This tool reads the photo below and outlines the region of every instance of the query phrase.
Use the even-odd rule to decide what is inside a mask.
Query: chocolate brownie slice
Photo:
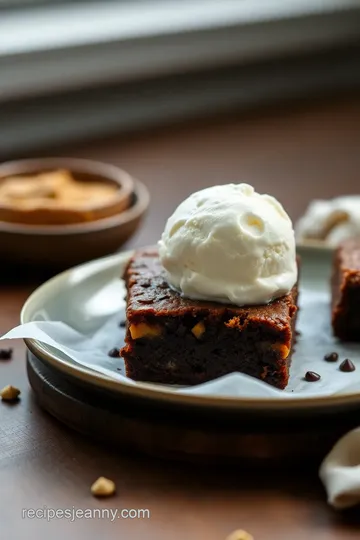
[[[360,341],[360,238],[347,240],[341,243],[335,253],[333,263],[332,286],[332,323],[334,335],[345,341]]]
[[[127,288],[127,317],[126,346],[120,351],[126,366],[126,375],[134,380],[183,385],[194,385],[237,371],[259,378],[279,388],[286,388],[289,376],[289,369],[294,338],[294,329],[297,310],[297,285],[289,294],[266,305],[244,307],[187,299],[169,287],[156,250],[144,250],[136,253],[127,266],[124,276]]]

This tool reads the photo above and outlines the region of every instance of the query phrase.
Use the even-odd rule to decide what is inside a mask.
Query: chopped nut
[[[17,399],[20,394],[20,390],[17,388],[10,385],[8,385],[2,389],[0,393],[2,400],[7,401],[13,401]]]
[[[144,323],[141,323],[137,324],[131,324],[129,328],[129,329],[132,339],[138,339],[144,337],[155,337],[160,335],[162,331],[161,327],[157,325],[149,325]]]
[[[235,530],[225,539],[228,540],[254,540],[253,536],[243,530]]]
[[[290,350],[287,346],[286,346],[282,344],[276,343],[272,345],[273,350],[274,350],[280,353],[280,357],[281,359],[285,359],[289,356]]]
[[[200,321],[193,327],[191,331],[196,338],[199,339],[205,331],[205,326],[203,322],[201,321]]]
[[[223,323],[227,327],[232,329],[236,328],[241,331],[242,330],[247,326],[248,322],[247,317],[242,317],[236,316]]]
[[[92,485],[91,488],[91,492],[94,496],[99,497],[105,497],[110,496],[114,494],[116,489],[115,483],[111,480],[107,478],[103,477],[99,477]]]

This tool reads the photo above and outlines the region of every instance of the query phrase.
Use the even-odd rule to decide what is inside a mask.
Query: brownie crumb
[[[332,353],[329,353],[324,356],[324,360],[328,362],[334,362],[338,361],[339,357],[338,353],[334,352],[330,352]]]
[[[112,349],[108,352],[108,356],[114,358],[116,358],[120,356],[120,350],[118,348],[114,348]]]
[[[340,365],[339,369],[343,372],[352,372],[356,370],[355,366],[351,360],[347,359],[345,359]]]
[[[126,321],[121,321],[119,324],[120,327],[123,328],[126,326]]]
[[[7,349],[0,349],[0,360],[8,360],[12,359],[13,351],[13,349],[11,348]]]
[[[305,380],[308,382],[315,382],[320,380],[321,376],[315,372],[311,371],[307,371],[305,375]]]

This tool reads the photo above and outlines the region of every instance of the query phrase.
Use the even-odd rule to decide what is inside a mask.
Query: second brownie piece
[[[287,295],[278,299],[267,305],[244,307],[187,299],[169,287],[156,250],[137,252],[129,263],[124,276],[127,288],[127,321],[126,346],[120,351],[125,361],[127,376],[135,380],[172,384],[194,385],[237,371],[259,378],[279,388],[284,388],[288,383],[290,362],[294,337],[294,330],[297,308],[297,286]]]
[[[360,341],[360,238],[345,240],[335,252],[333,265],[332,286],[332,322],[334,335],[345,341]]]

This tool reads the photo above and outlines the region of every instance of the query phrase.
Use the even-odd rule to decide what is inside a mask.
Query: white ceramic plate
[[[298,249],[306,248],[310,248],[332,252],[334,248],[330,246],[325,241],[321,240],[312,240],[308,239],[306,240],[298,241],[297,244]]]
[[[39,319],[39,314],[46,313],[46,319],[65,322],[85,334],[92,332],[99,323],[99,316],[95,322],[91,316],[92,301],[100,294],[102,295],[103,315],[105,319],[123,308],[123,284],[120,278],[124,267],[132,252],[126,252],[88,263],[67,271],[50,280],[36,290],[25,303],[21,313],[21,322],[24,323]],[[115,380],[78,364],[54,349],[32,339],[26,339],[25,342],[30,351],[47,364],[71,377],[118,394],[136,396],[148,399],[201,407],[214,407],[222,409],[258,410],[296,411],[340,407],[350,408],[360,404],[360,393],[354,390],[347,394],[321,395],[300,399],[282,400],[269,398],[245,397],[233,397],[205,395],[189,395],[172,392],[160,385],[141,383],[131,386]],[[300,289],[317,292],[328,289],[332,255],[332,251],[310,247],[299,247],[299,253],[302,259]]]

